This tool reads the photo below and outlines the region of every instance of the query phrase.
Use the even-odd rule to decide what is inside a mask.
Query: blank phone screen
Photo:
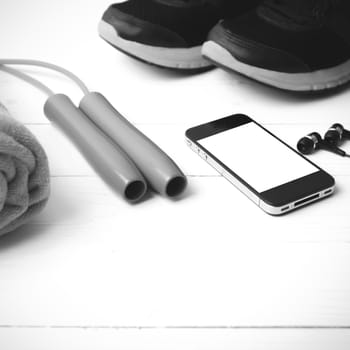
[[[319,169],[294,152],[277,139],[253,122],[231,129],[197,141],[201,145],[259,193],[266,191],[292,181],[319,171]]]

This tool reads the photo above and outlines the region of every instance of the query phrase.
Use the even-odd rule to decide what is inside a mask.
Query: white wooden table
[[[336,177],[339,191],[333,197],[283,217],[275,218],[265,214],[188,149],[184,141],[184,131],[191,126],[238,112],[248,113],[293,146],[302,135],[315,130],[322,132],[335,122],[340,122],[350,129],[350,89],[321,98],[298,97],[262,86],[239,76],[216,70],[199,75],[186,76],[144,65],[114,50],[97,36],[97,23],[109,1],[3,0],[0,5],[0,29],[1,57],[31,58],[51,61],[72,70],[94,90],[104,93],[124,115],[170,154],[189,177],[189,189],[181,199],[173,201],[154,195],[139,205],[130,205],[124,202],[99,179],[69,141],[44,118],[42,108],[45,98],[41,93],[5,74],[0,72],[0,99],[9,109],[14,117],[26,124],[38,138],[48,153],[52,175],[52,194],[46,210],[26,227],[0,240],[0,349],[8,350],[75,349],[270,349],[350,349],[350,161],[325,152],[316,154],[312,159]],[[78,103],[81,94],[73,85],[55,73],[29,68],[28,72],[35,73],[56,91],[68,94]]]

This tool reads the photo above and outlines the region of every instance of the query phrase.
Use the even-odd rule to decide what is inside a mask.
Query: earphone
[[[350,132],[345,129],[341,124],[333,124],[326,133],[323,139],[320,134],[316,132],[313,132],[300,139],[297,144],[297,148],[299,152],[305,155],[311,154],[317,150],[320,149],[328,151],[334,153],[343,157],[350,157],[347,153],[338,147],[338,146],[343,139],[350,139]]]
[[[326,141],[330,144],[338,145],[343,141],[346,139],[350,140],[350,131],[346,130],[341,124],[337,123],[331,126],[326,133],[324,137],[325,141]]]

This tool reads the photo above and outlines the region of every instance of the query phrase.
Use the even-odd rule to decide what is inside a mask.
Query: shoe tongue
[[[293,29],[298,30],[307,28],[312,29],[321,25],[327,11],[331,5],[332,0],[265,0],[258,10],[258,13],[266,19],[271,21],[275,24],[288,29]]]

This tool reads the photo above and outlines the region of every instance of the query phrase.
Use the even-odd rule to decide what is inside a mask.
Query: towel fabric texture
[[[0,104],[0,236],[16,229],[24,224],[43,209],[49,197],[50,189],[50,179],[48,161],[44,150],[35,137],[26,127],[12,118],[4,106]]]

